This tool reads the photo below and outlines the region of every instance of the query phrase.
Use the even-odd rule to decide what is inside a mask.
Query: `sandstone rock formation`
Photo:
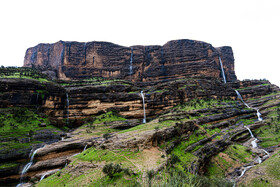
[[[162,46],[136,46],[126,47],[106,42],[89,42],[85,43],[60,41],[53,44],[40,44],[27,50],[24,60],[24,67],[33,67],[40,70],[52,78],[65,79],[63,80],[86,78],[97,77],[114,78],[130,80],[135,82],[144,81],[142,82],[160,80],[184,77],[193,77],[203,75],[209,77],[222,78],[219,61],[219,55],[223,62],[226,78],[229,81],[236,81],[236,76],[234,70],[234,59],[231,47],[223,47],[215,48],[210,44],[198,41],[184,39],[171,41]]]
[[[96,84],[88,84],[83,86],[63,85],[55,84],[50,82],[42,83],[34,80],[6,79],[0,80],[0,107],[4,108],[13,106],[28,107],[40,107],[42,111],[52,118],[59,119],[67,118],[67,112],[70,120],[79,119],[110,111],[116,111],[127,118],[143,118],[143,112],[142,99],[140,94],[140,90],[144,89],[146,112],[147,117],[153,117],[170,108],[194,98],[236,98],[236,94],[233,88],[241,88],[240,92],[244,98],[260,96],[277,90],[276,86],[271,84],[267,81],[250,81],[236,82],[228,84],[224,84],[214,78],[210,79],[201,78],[199,79],[185,79],[165,82],[141,83],[136,84],[119,81],[114,81],[109,83],[103,82]],[[69,106],[67,106],[67,102],[66,93],[68,93]],[[247,86],[247,90],[242,88]]]

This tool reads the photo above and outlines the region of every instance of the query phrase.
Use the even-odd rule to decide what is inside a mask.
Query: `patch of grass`
[[[264,83],[266,84],[260,84],[249,87],[246,87],[237,89],[238,91],[243,90],[255,88],[263,86],[267,86],[272,84]]]
[[[191,153],[187,152],[185,152],[185,150],[188,146],[193,144],[194,143],[198,142],[198,141],[203,139],[207,137],[205,135],[201,135],[198,131],[196,131],[189,137],[190,138],[186,141],[181,142],[178,146],[175,147],[171,153],[178,157],[181,162],[177,163],[176,165],[179,170],[183,171],[187,168],[185,167],[189,167],[191,163],[197,159],[198,158]],[[196,149],[195,147],[194,149]]]
[[[206,132],[210,135],[212,136],[213,135],[216,133],[220,133],[221,131],[221,129],[217,128],[213,129],[206,129]]]
[[[124,133],[133,131],[137,131],[141,132],[139,131],[154,130],[159,130],[165,127],[175,126],[173,125],[175,125],[175,121],[171,120],[165,120],[167,121],[163,121],[158,123],[148,123],[139,125],[122,131],[120,131],[120,133]]]
[[[235,145],[230,145],[223,153],[227,154],[228,156],[234,160],[239,162],[248,163],[250,160],[252,153],[253,152],[249,151],[247,147],[237,144],[233,144]]]
[[[92,148],[89,148],[80,154],[74,157],[82,161],[93,162],[108,162],[121,163],[127,167],[130,166],[134,166],[134,165],[130,160],[130,159],[141,158],[141,153],[139,152],[134,152],[127,150],[104,150]]]
[[[264,148],[272,146],[278,145],[280,141],[280,120],[278,116],[274,118],[272,118],[272,123],[269,125],[263,126],[255,130],[253,130],[253,133],[262,141],[258,144]]]
[[[233,144],[235,145],[229,145],[227,149],[220,154],[217,155],[212,158],[207,166],[207,170],[206,175],[210,177],[217,176],[221,177],[225,177],[226,172],[235,165],[244,165],[244,163],[249,163],[251,160],[252,154],[248,149],[247,147],[237,144]]]
[[[58,171],[58,172],[41,181],[41,182],[36,185],[39,187],[45,187],[54,186],[58,187],[68,185],[66,186],[71,186],[66,184],[71,181],[68,179],[71,179],[72,175],[69,173],[67,173],[62,171]]]
[[[93,122],[93,124],[97,124],[106,122],[121,121],[126,120],[126,119],[119,115],[111,111],[100,115],[94,118],[96,119]]]
[[[259,169],[263,170],[264,175],[257,175],[250,180],[252,181],[246,181],[246,184],[241,184],[241,186],[252,186],[256,187],[265,186],[277,186],[279,185],[280,175],[280,166],[279,168],[280,162],[279,158],[280,156],[280,151],[279,151],[273,155],[268,159],[262,163],[253,168],[253,170],[255,169]]]
[[[243,122],[244,126],[246,126],[252,124],[257,120],[255,119],[241,119],[237,121],[236,124],[241,122],[242,124]]]
[[[14,167],[18,165],[17,163],[3,163],[5,164],[0,164],[0,169],[10,168]]]
[[[33,111],[26,108],[6,108],[4,109],[0,109],[0,137],[27,137],[31,135],[33,133],[38,130],[49,129],[57,130],[59,129],[51,125],[47,117],[41,117]],[[45,127],[40,127],[38,126],[42,123],[46,123],[48,125]]]
[[[208,108],[210,108],[218,106],[222,106],[227,103],[235,104],[235,101],[233,100],[225,99],[221,100],[213,99],[193,99],[183,104],[178,105],[175,107],[173,108],[176,108],[182,111],[189,111],[201,109]]]
[[[37,80],[41,82],[47,82],[49,81],[45,75],[44,75],[40,72],[34,69],[25,67],[1,67],[0,70],[0,78],[15,78],[32,79]]]
[[[219,165],[216,165],[218,164],[212,161],[208,164],[207,169],[207,176],[218,176],[223,177],[225,176],[225,172],[223,168],[219,167]]]
[[[43,142],[39,141],[32,140],[32,136],[37,132],[35,131],[45,130],[49,130],[54,133],[59,131],[59,129],[51,125],[47,117],[43,117],[31,110],[26,108],[18,108],[14,107],[12,108],[8,108],[0,109],[0,139],[3,139],[0,143],[0,149],[9,152],[10,149],[23,149],[31,147],[34,144],[38,144]],[[45,127],[41,127],[38,125],[42,123],[46,123],[48,125]]]

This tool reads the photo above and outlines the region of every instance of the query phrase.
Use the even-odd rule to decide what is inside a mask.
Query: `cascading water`
[[[251,130],[247,127],[246,127],[248,130],[252,138],[254,138],[254,139],[251,143],[251,144],[253,148],[257,148],[257,143],[258,139],[254,137],[254,136]],[[224,83],[226,83],[226,79],[223,67],[222,61],[219,55],[219,60],[221,68],[222,75],[223,77]],[[243,103],[246,107],[251,108],[247,103],[245,103],[240,93],[236,90],[235,91],[238,97]],[[246,166],[248,167],[244,167],[242,171],[240,177],[239,175],[237,179],[241,178],[245,173],[248,169],[252,168],[254,166]],[[257,111],[258,121],[262,121],[263,120],[261,116],[261,112],[260,114],[259,109],[257,109]],[[262,163],[262,159],[258,156],[257,160],[258,164]],[[267,155],[263,157],[263,159],[269,156],[269,154],[266,150],[262,149],[266,154]],[[235,181],[234,179],[234,183],[233,187],[237,186],[236,185]]]
[[[144,91],[141,91],[141,95],[143,103],[143,107],[144,113],[143,123],[146,123],[146,119],[145,106],[145,98],[143,92]]]
[[[16,186],[18,187],[22,185],[23,184],[25,183],[22,183],[23,176],[25,175],[33,163],[34,157],[36,153],[40,148],[39,148],[37,149],[32,153],[32,149],[31,152],[30,161],[26,164],[21,172],[21,174],[20,183]]]
[[[47,173],[43,175],[42,175],[40,179],[41,182],[45,177]]]
[[[246,127],[246,128],[249,132],[251,137],[255,139],[251,142],[253,148],[257,148],[257,138],[255,138],[251,130],[249,129],[251,128]],[[258,163],[258,164],[262,163],[263,160],[265,158],[269,156],[269,153],[264,149],[261,150],[264,151],[266,154],[267,155],[263,157],[263,159],[262,159],[258,156],[256,160]],[[240,177],[239,175],[237,179],[241,178],[245,173],[247,170],[253,167],[253,165],[245,167],[244,167],[242,171]]]
[[[131,76],[133,73],[133,49],[131,46],[131,51],[130,62],[129,71],[131,72],[129,72]]]
[[[252,147],[255,148],[257,147],[257,138],[255,138],[251,130],[249,129],[251,128],[246,127],[246,128],[249,132],[252,138],[254,138],[254,139],[251,143]]]
[[[247,170],[253,167],[254,166],[248,166],[244,168],[241,174],[238,178],[240,178],[244,175]]]
[[[69,124],[69,100],[68,93],[66,93],[66,110],[67,120],[67,124]]]
[[[84,152],[86,150],[87,146],[86,144],[83,150]]]
[[[226,80],[223,66],[222,61],[219,55],[219,60],[221,68],[222,75],[223,77],[224,83],[226,83]]]
[[[235,91],[238,97],[243,103],[243,104],[249,108],[252,108],[246,103],[245,103],[242,97],[238,91],[236,89]]]
[[[257,111],[258,121],[262,121],[263,120],[261,116],[261,112],[260,114],[259,109],[257,109]]]

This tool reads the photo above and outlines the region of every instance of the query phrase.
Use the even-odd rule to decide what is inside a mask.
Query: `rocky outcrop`
[[[70,82],[66,86],[50,82],[40,82],[35,80],[21,79],[0,79],[0,107],[4,108],[14,106],[39,108],[43,112],[53,119],[65,119],[68,115],[71,123],[79,125],[79,119],[110,111],[116,111],[123,116],[127,118],[143,118],[143,106],[140,91],[144,90],[146,113],[147,117],[154,117],[171,108],[177,105],[188,101],[195,98],[216,98],[220,99],[227,98],[237,99],[234,88],[239,89],[244,99],[248,97],[257,97],[271,93],[277,90],[276,86],[271,84],[267,81],[248,81],[236,82],[228,84],[223,84],[220,80],[205,78],[199,78],[195,79],[185,79],[173,81],[161,82],[130,83],[123,81],[99,82],[92,84],[78,85],[80,84]],[[244,85],[249,87],[243,90]]]
[[[24,67],[33,67],[40,70],[52,78],[65,79],[64,80],[97,77],[114,78],[130,80],[137,82],[143,82],[185,77],[205,76],[209,77],[222,78],[219,60],[219,56],[221,57],[225,71],[227,81],[236,81],[236,76],[234,70],[234,59],[231,47],[225,47],[215,48],[210,44],[204,42],[184,39],[171,41],[162,46],[136,46],[126,47],[107,42],[89,42],[85,43],[60,41],[53,44],[40,44],[34,47],[27,49],[24,61]]]

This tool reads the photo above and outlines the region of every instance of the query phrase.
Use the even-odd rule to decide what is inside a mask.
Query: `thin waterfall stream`
[[[251,137],[254,138],[251,142],[252,148],[254,149],[258,149],[258,147],[257,143],[258,139],[255,137],[250,129],[251,128],[246,127],[249,132]],[[255,165],[249,165],[251,166],[244,167],[242,170],[241,175],[234,179],[234,183],[233,187],[237,186],[236,185],[236,180],[240,178],[245,174],[247,170],[253,167]],[[256,160],[258,163],[258,164],[262,163],[262,162],[265,158],[269,156],[269,154],[265,149],[261,149],[266,155],[261,158],[258,156]],[[219,60],[221,68],[221,70],[223,77],[224,83],[226,83],[226,80],[224,71],[222,61],[219,55]],[[238,98],[241,100],[246,107],[251,108],[243,99],[241,95],[238,91],[239,90],[235,90],[236,93]],[[253,108],[258,111],[257,112],[258,121],[262,121],[261,112],[260,114],[259,109]]]
[[[141,95],[143,103],[143,108],[144,114],[143,123],[146,123],[146,119],[145,106],[145,98],[143,92],[144,91],[141,91]]]
[[[253,134],[249,127],[246,127],[246,128],[249,132],[251,137],[255,139],[251,141],[252,148],[254,149],[258,149],[257,140],[258,140]],[[262,157],[264,158],[260,158],[259,155],[256,160],[258,164],[262,163],[262,162],[265,158],[269,156],[269,153],[264,149],[259,149],[262,150],[266,155]],[[255,165],[249,165],[251,166],[244,167],[242,170],[241,175],[237,177],[237,179],[241,178],[246,172],[246,171],[254,166]]]
[[[15,187],[18,187],[22,185],[23,184],[24,184],[22,181],[24,176],[32,165],[33,163],[34,158],[36,154],[36,152],[41,148],[36,149],[33,153],[32,151],[32,149],[29,156],[30,158],[29,162],[25,165],[21,172],[20,183]]]
[[[236,93],[238,97],[243,103],[246,107],[251,108],[247,103],[246,104],[242,97],[240,93],[239,94],[238,90],[235,90]]]
[[[222,61],[219,55],[219,60],[221,68],[222,75],[223,77],[224,83],[226,83],[226,80],[224,70]]]
[[[130,61],[129,72],[131,76],[133,73],[133,49],[131,46],[131,52]]]

